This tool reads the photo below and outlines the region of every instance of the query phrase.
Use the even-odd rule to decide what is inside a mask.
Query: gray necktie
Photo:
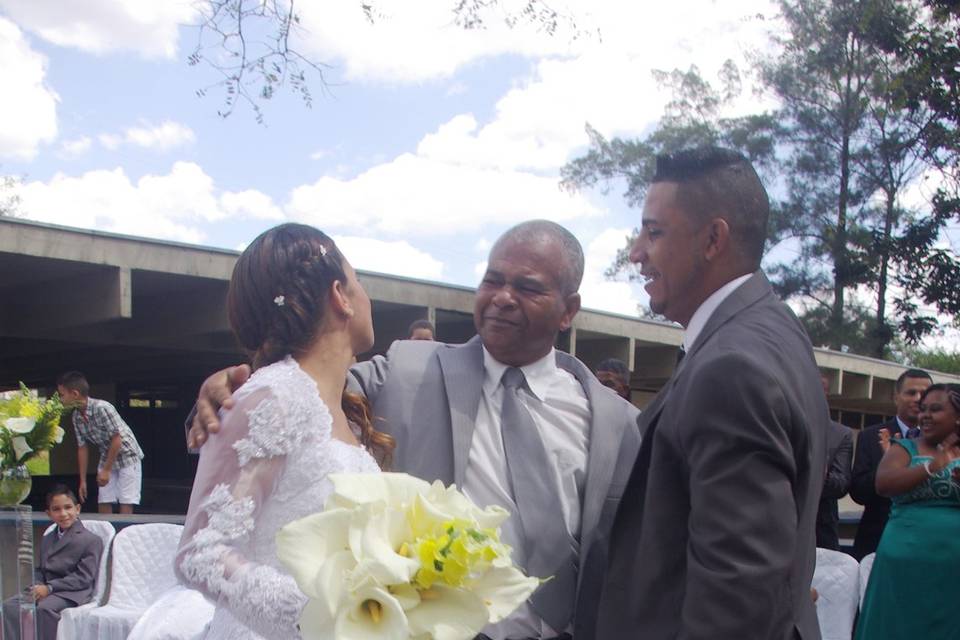
[[[553,577],[535,592],[530,600],[535,611],[557,632],[563,632],[569,623],[575,598],[577,557],[564,521],[559,488],[556,484],[547,451],[541,436],[530,414],[519,397],[526,383],[523,371],[512,367],[506,370],[502,378],[503,396],[501,427],[509,482],[518,512],[512,516],[519,521],[526,559],[525,569],[528,574],[542,578]]]

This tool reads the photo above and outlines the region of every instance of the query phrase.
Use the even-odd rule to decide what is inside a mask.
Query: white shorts
[[[141,489],[142,467],[140,461],[117,469],[116,465],[111,471],[109,482],[98,490],[98,503],[139,504],[141,499]]]

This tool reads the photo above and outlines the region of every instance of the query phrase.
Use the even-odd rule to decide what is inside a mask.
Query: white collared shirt
[[[556,353],[552,350],[545,357],[521,368],[532,395],[522,392],[521,397],[544,441],[553,467],[544,471],[555,475],[555,484],[560,487],[564,521],[571,536],[579,543],[582,497],[585,484],[590,422],[590,407],[581,384],[571,373],[556,366]],[[509,486],[500,423],[503,392],[501,378],[508,366],[495,360],[484,347],[484,378],[482,392],[464,480],[463,492],[479,505],[499,504],[515,513],[516,508]],[[494,640],[509,638],[551,637],[559,634],[539,618],[528,605],[524,604],[508,618],[495,625],[490,625],[482,632]],[[511,519],[502,524],[502,540],[513,547],[513,560],[521,565],[525,559],[519,533]]]
[[[906,438],[910,427],[897,416],[895,416],[896,421],[901,433],[901,437]]]
[[[699,335],[713,314],[726,298],[751,277],[752,273],[733,279],[715,291],[697,308],[684,331],[682,345],[683,351],[689,351],[694,345]]]

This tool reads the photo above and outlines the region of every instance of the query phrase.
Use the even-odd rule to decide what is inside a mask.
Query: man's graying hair
[[[492,248],[491,253],[505,242],[511,242],[535,244],[550,240],[557,242],[563,250],[565,267],[562,274],[558,274],[560,287],[564,295],[569,295],[577,292],[581,283],[584,271],[584,254],[581,244],[571,232],[562,226],[549,220],[538,219],[523,222],[509,229],[501,235]]]
[[[766,237],[770,206],[768,196],[755,170],[749,160],[739,152],[719,147],[707,146],[683,150],[670,155],[657,156],[656,174],[651,182],[675,182],[683,187],[677,191],[677,202],[684,212],[703,222],[715,217],[722,217],[729,226],[734,248],[754,271],[760,267]]]

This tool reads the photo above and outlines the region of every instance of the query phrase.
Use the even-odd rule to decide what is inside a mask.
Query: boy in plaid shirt
[[[132,514],[134,505],[140,501],[143,453],[132,431],[109,402],[89,397],[89,385],[83,374],[74,371],[63,374],[58,380],[57,387],[63,404],[74,407],[72,421],[78,443],[79,495],[80,501],[85,502],[87,496],[86,475],[89,457],[87,443],[95,444],[100,453],[96,478],[98,486],[98,508],[100,513],[113,513],[113,503],[119,503],[119,513]]]

